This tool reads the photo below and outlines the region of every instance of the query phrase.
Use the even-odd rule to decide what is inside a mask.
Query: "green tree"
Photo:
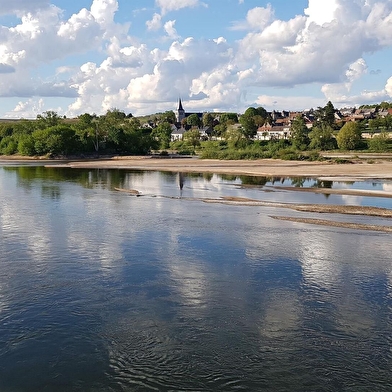
[[[308,130],[306,126],[304,118],[302,116],[298,115],[293,121],[291,125],[291,135],[292,145],[296,148],[300,150],[305,150],[307,147],[309,143]]]
[[[389,144],[388,146],[389,138],[389,136],[387,132],[384,131],[374,137],[368,141],[369,148],[373,151],[380,152],[384,152],[388,151]]]
[[[201,123],[199,116],[195,113],[192,114],[186,118],[187,122],[187,125],[194,127],[200,127]]]
[[[225,139],[227,142],[229,147],[232,148],[241,148],[245,147],[248,143],[248,141],[243,132],[241,128],[233,127],[229,127],[225,133]]]
[[[377,119],[370,119],[368,123],[369,131],[369,133],[371,134],[372,138],[373,136],[379,128],[380,124],[380,121]]]
[[[334,128],[335,122],[335,109],[331,101],[327,101],[329,102],[323,107],[318,107],[316,111],[315,112],[315,116],[319,124],[324,125],[326,125],[332,128]]]
[[[94,149],[98,153],[100,145],[105,137],[104,130],[100,126],[100,119],[94,114],[85,113],[78,116],[78,122],[74,126],[77,135],[83,147],[82,150],[90,151],[90,144]]]
[[[321,123],[316,126],[314,126],[309,134],[310,142],[309,146],[311,149],[328,150],[335,149],[337,146],[336,140],[334,136],[334,132],[333,128],[328,125],[324,123]]]
[[[228,112],[230,113],[222,113],[219,117],[219,122],[220,124],[224,124],[228,121],[231,120],[235,123],[238,123],[238,116],[236,113],[232,113]]]
[[[12,155],[16,153],[17,151],[17,142],[13,136],[4,136],[0,141],[0,155]]]
[[[328,101],[328,102],[324,108],[324,116],[325,116],[324,120],[329,126],[333,127],[335,123],[335,109],[331,101]]]
[[[41,129],[44,129],[50,127],[55,126],[61,123],[62,122],[62,118],[54,111],[46,111],[41,114],[37,115],[36,120],[37,118],[37,127]]]
[[[384,126],[386,130],[390,130],[392,127],[392,115],[388,114],[384,119]]]
[[[207,127],[211,127],[211,129],[212,129],[214,121],[214,116],[210,113],[204,113],[203,116],[202,120],[203,126]]]
[[[267,119],[268,115],[268,113],[265,108],[261,107],[257,107],[259,108],[256,108],[256,115],[257,115],[261,116],[264,120]]]
[[[193,147],[194,154],[195,152],[196,147],[200,145],[200,133],[198,129],[196,128],[194,128],[184,133],[183,138],[185,143]]]
[[[169,148],[171,140],[171,136],[172,130],[171,125],[170,123],[165,121],[165,122],[160,123],[157,127],[152,130],[151,135],[152,138],[157,141],[157,143],[160,149],[165,149]]]
[[[240,118],[239,121],[242,127],[242,132],[244,136],[248,139],[252,139],[256,134],[257,130],[257,126],[255,122],[254,118],[257,114],[256,108],[250,107],[245,112]]]
[[[160,121],[164,122],[168,122],[170,124],[174,124],[176,121],[176,116],[174,112],[175,111],[165,111],[160,117]]]
[[[64,125],[59,125],[51,127],[44,129],[39,129],[33,132],[32,136],[34,143],[34,148],[35,152],[39,155],[46,155],[48,154],[54,156],[63,155],[67,155],[76,151],[77,151],[77,140],[75,132],[72,128]]]
[[[28,156],[32,156],[36,155],[36,153],[34,145],[34,139],[32,135],[30,134],[22,134],[18,139],[18,144],[17,148],[20,155]]]
[[[353,150],[357,149],[360,145],[362,140],[361,132],[361,128],[358,123],[354,122],[347,122],[340,130],[337,136],[337,141],[339,149],[344,150]]]

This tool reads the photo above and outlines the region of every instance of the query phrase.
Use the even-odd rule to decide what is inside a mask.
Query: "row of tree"
[[[117,109],[109,110],[105,115],[99,116],[86,113],[75,119],[66,119],[59,116],[56,112],[48,111],[40,115],[34,120],[23,120],[0,123],[0,154],[7,155],[18,154],[32,156],[64,156],[88,154],[146,154],[153,150],[177,149],[181,151],[192,152],[200,145],[200,126],[208,127],[215,138],[220,140],[230,148],[236,149],[255,144],[254,138],[258,128],[266,122],[272,122],[271,115],[263,108],[250,107],[240,116],[234,113],[205,113],[201,120],[197,114],[191,115],[184,119],[184,123],[189,129],[184,135],[184,141],[172,143],[171,136],[176,118],[173,110],[158,114],[148,119],[149,128],[142,125],[141,119],[128,115]],[[362,138],[365,124],[358,122],[349,122],[341,126],[335,122],[335,109],[329,101],[325,107],[320,107],[314,111],[315,119],[314,126],[309,130],[306,125],[303,116],[299,115],[291,123],[291,134],[281,145],[286,148],[288,144],[297,151],[338,149],[347,150],[370,148],[377,151],[389,149],[389,137],[385,131],[366,142]],[[385,119],[376,119],[368,121],[366,125],[369,132],[374,131],[382,126],[386,129],[392,126],[389,122],[391,118],[387,116]],[[263,144],[276,144],[276,140],[263,141]]]

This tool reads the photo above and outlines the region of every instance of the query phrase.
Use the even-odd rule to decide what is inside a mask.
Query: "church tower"
[[[176,115],[177,119],[175,120],[180,123],[185,117],[185,112],[182,106],[182,103],[180,98],[179,100],[179,104],[177,112],[177,117]]]

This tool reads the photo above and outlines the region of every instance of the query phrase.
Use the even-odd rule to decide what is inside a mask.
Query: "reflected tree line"
[[[3,170],[17,172],[18,178],[18,185],[29,191],[36,182],[42,182],[42,193],[44,197],[48,197],[52,199],[59,199],[61,195],[61,191],[58,182],[70,182],[80,185],[85,188],[90,189],[99,188],[112,190],[116,188],[126,188],[130,176],[134,177],[137,176],[142,177],[146,174],[143,170],[105,169],[81,169],[57,167],[34,166],[30,166],[4,167]],[[207,182],[211,182],[214,176],[223,181],[242,184],[241,186],[261,187],[268,186],[284,186],[315,188],[325,188],[329,189],[333,187],[333,181],[303,177],[266,177],[235,175],[204,173],[190,173],[161,171],[160,175],[164,177],[166,182],[177,185],[181,191],[188,179],[201,179]]]

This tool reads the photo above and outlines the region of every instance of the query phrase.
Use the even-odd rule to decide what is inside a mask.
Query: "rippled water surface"
[[[343,187],[338,183],[324,184],[312,179],[297,180],[114,170],[84,170],[34,167],[0,167],[0,391],[275,391],[392,391],[392,234],[303,224],[272,219],[271,215],[302,216],[306,213],[273,207],[214,204],[206,203],[202,199],[232,196],[279,202],[371,205],[392,208],[392,199],[282,191],[276,185]],[[333,216],[345,221],[389,225],[389,220],[380,218]],[[349,187],[388,189],[389,183],[377,182]],[[139,190],[140,198],[116,189]]]

